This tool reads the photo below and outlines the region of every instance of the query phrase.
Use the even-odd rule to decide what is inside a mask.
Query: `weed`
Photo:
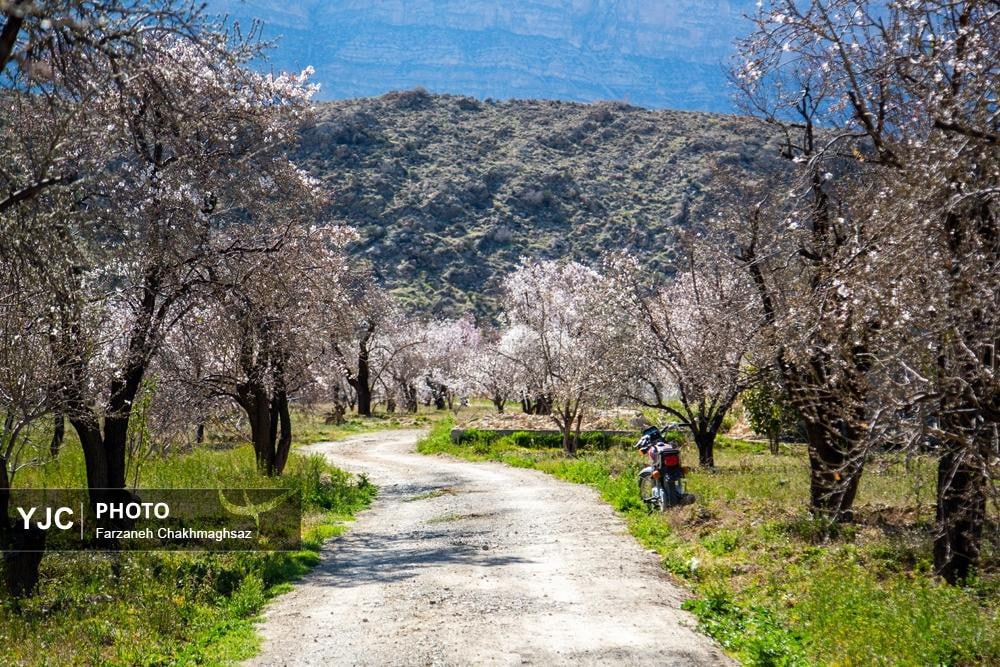
[[[277,485],[301,491],[305,511],[302,549],[298,552],[201,554],[177,553],[50,553],[43,558],[40,584],[36,594],[15,604],[8,600],[0,602],[0,645],[4,646],[3,664],[108,664],[112,665],[226,663],[249,658],[260,644],[253,625],[266,600],[286,590],[292,582],[318,563],[323,541],[345,530],[343,521],[372,501],[376,489],[364,478],[357,479],[328,465],[322,457],[292,453],[284,476],[269,479],[258,474],[250,446],[196,449],[188,454],[151,458],[142,464],[140,484],[148,488],[265,487]],[[25,469],[17,480],[20,486],[77,488],[86,485],[79,443],[70,434],[59,456],[40,467]]]
[[[713,555],[718,556],[722,556],[731,553],[736,550],[739,543],[739,534],[732,530],[724,529],[719,531],[712,533],[701,540],[702,544],[707,551]]]
[[[446,453],[474,460],[491,460],[538,469],[568,481],[587,484],[597,489],[605,500],[622,513],[630,532],[646,547],[661,555],[663,568],[691,587],[696,597],[684,604],[698,619],[701,628],[745,664],[767,666],[819,664],[864,665],[988,665],[1000,663],[1000,580],[997,576],[997,553],[985,552],[983,574],[963,587],[945,586],[930,577],[930,509],[921,500],[934,469],[931,461],[888,455],[871,466],[877,473],[863,477],[856,509],[857,524],[840,525],[810,518],[804,511],[808,501],[808,464],[802,448],[793,445],[772,456],[763,444],[719,438],[715,471],[690,470],[687,487],[698,496],[697,504],[650,516],[640,504],[635,479],[641,461],[630,448],[583,449],[574,457],[566,457],[558,448],[522,447],[511,437],[478,433],[475,447],[450,442],[448,422],[441,422],[417,447],[422,453]]]
[[[457,492],[455,490],[447,487],[432,490],[405,498],[403,502],[411,502],[439,497],[445,495],[453,495]]]

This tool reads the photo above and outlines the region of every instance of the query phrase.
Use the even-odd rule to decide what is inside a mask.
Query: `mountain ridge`
[[[667,261],[678,228],[692,224],[710,203],[707,189],[714,169],[725,166],[762,174],[777,168],[777,147],[768,131],[756,121],[736,116],[669,110],[649,110],[617,103],[586,104],[538,100],[479,101],[473,98],[414,90],[355,100],[319,103],[315,122],[304,131],[295,157],[331,192],[327,220],[356,226],[362,237],[354,252],[368,259],[395,292],[415,305],[445,316],[470,311],[486,317],[493,316],[501,277],[525,256],[545,258],[571,257],[593,263],[608,249],[634,250],[654,261]]]
[[[227,15],[244,23],[257,18],[264,22],[264,37],[277,39],[278,46],[271,54],[271,65],[277,69],[299,69],[313,65],[323,100],[372,96],[418,86],[437,92],[469,95],[481,99],[561,99],[573,101],[617,100],[648,107],[719,111],[732,111],[724,66],[732,51],[732,40],[751,29],[743,16],[754,8],[749,0],[531,0],[515,3],[498,0],[291,0],[279,4],[258,1],[210,0],[209,12]]]

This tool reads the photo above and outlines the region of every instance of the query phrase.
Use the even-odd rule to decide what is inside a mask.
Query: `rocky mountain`
[[[209,0],[209,11],[229,15],[245,23],[256,18],[265,21],[264,36],[280,40],[270,63],[277,69],[300,69],[308,64],[314,66],[326,100],[359,97],[422,86],[432,91],[501,99],[522,98],[584,101],[617,100],[642,106],[728,112],[731,108],[723,67],[732,51],[732,40],[751,28],[743,16],[754,9],[751,0],[453,0]]]
[[[763,127],[748,119],[726,115],[643,109],[616,103],[581,104],[555,101],[480,101],[473,98],[410,91],[373,98],[320,104],[316,123],[303,134],[298,157],[331,191],[330,220],[357,226],[363,237],[357,248],[401,295],[425,308],[451,314],[467,310],[491,314],[500,276],[526,256],[549,258],[569,256],[593,262],[607,249],[631,249],[654,258],[667,256],[678,226],[690,224],[711,200],[705,189],[713,169],[720,165],[737,165],[759,174],[775,167],[776,151]]]

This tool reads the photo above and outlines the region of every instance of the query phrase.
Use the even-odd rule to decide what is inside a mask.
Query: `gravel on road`
[[[263,651],[250,665],[732,665],[713,641],[694,630],[694,618],[679,608],[685,595],[658,567],[657,559],[629,536],[621,518],[588,487],[563,482],[543,473],[491,463],[473,463],[442,456],[422,456],[413,450],[420,431],[391,431],[314,445],[304,450],[323,453],[334,466],[366,475],[381,488],[378,498],[345,535],[324,545],[320,564],[292,589],[267,606],[260,629],[264,639]]]

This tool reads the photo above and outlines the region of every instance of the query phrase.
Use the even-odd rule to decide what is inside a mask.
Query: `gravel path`
[[[339,467],[368,475],[380,488],[379,498],[357,521],[348,534],[325,545],[321,564],[291,591],[268,605],[261,628],[265,647],[251,665],[551,665],[556,664],[731,665],[712,641],[692,630],[694,620],[679,608],[684,594],[662,574],[655,559],[629,536],[620,518],[587,487],[563,482],[536,471],[415,454],[414,447],[419,431],[393,431],[311,446]]]

